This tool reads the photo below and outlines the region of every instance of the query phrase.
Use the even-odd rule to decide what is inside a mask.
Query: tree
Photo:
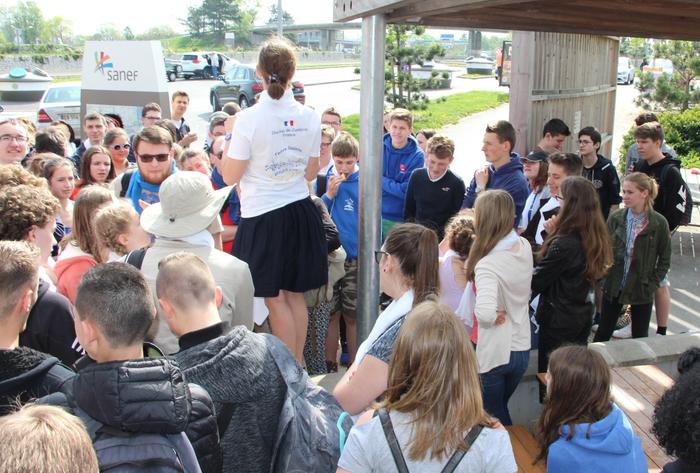
[[[692,105],[700,103],[700,88],[694,86],[696,78],[700,78],[700,42],[665,40],[654,42],[654,57],[670,59],[673,64],[673,75],[661,74],[656,79],[652,73],[642,74],[636,87],[641,92],[635,102],[646,109],[671,110],[686,110]]]
[[[140,40],[157,40],[174,37],[178,35],[178,34],[171,26],[167,25],[162,25],[158,26],[152,27],[142,34],[137,36]]]
[[[271,25],[275,25],[278,24],[279,18],[279,11],[277,5],[271,5],[269,9],[270,13],[270,17],[267,23]],[[286,11],[282,8],[282,23],[285,25],[289,25],[294,24],[294,20],[292,16]]]
[[[123,38],[122,32],[112,23],[105,23],[100,25],[96,33],[92,37],[92,39],[105,41],[110,40],[122,40]]]
[[[620,41],[620,50],[619,55],[641,60],[650,56],[652,52],[652,48],[648,40],[643,38],[633,38],[623,37]]]
[[[44,43],[53,44],[65,44],[70,41],[73,36],[72,22],[71,20],[61,16],[54,16],[44,22],[41,38]]]
[[[204,0],[199,7],[193,6],[189,7],[187,18],[181,21],[191,35],[198,38],[209,36],[214,42],[223,43],[226,31],[236,33],[237,40],[245,42],[245,38],[249,37],[255,16],[255,9],[246,7],[245,0]]]
[[[14,38],[19,37],[20,42],[24,44],[35,44],[40,40],[44,23],[42,12],[33,0],[19,1],[14,8],[7,9],[4,26],[5,34],[8,38]]]
[[[420,26],[397,24],[391,24],[388,28],[385,57],[389,67],[386,72],[385,93],[386,99],[396,107],[406,108],[410,110],[417,109],[425,109],[429,100],[425,94],[421,92],[421,82],[413,78],[412,69],[416,64],[421,66],[437,57],[445,57],[445,47],[440,44],[406,46],[410,35],[420,36],[424,34],[426,27]],[[436,73],[434,73],[434,77],[428,80],[427,86],[434,82]]]

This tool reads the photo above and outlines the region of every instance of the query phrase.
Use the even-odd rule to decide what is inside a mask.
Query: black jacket
[[[84,353],[76,337],[73,316],[73,308],[69,300],[61,294],[49,290],[49,284],[40,279],[37,300],[29,314],[25,330],[21,333],[19,341],[21,346],[25,346],[54,356],[67,365],[72,366]]]
[[[616,169],[612,161],[599,154],[596,163],[590,168],[583,167],[583,177],[592,182],[598,194],[600,204],[604,219],[607,220],[612,205],[620,204],[622,200],[620,194],[620,183]]]
[[[161,434],[175,434],[185,432],[194,449],[203,472],[220,471],[221,459],[218,431],[212,402],[205,390],[198,386],[186,383],[177,362],[166,358],[146,358],[142,359],[118,362],[98,363],[81,360],[81,368],[72,380],[66,396],[51,396],[42,402],[61,405],[68,408],[75,404],[100,423],[122,431]]]
[[[651,165],[642,159],[636,163],[634,170],[637,172],[642,172],[654,178],[657,183],[659,188],[657,197],[654,203],[654,210],[664,216],[667,220],[670,231],[674,231],[679,226],[685,211],[685,202],[688,197],[686,191],[686,184],[680,172],[680,161],[668,154],[664,154],[665,158]],[[670,168],[664,171],[666,167]]]
[[[591,328],[594,311],[593,285],[585,278],[585,257],[583,248],[579,235],[558,235],[553,238],[543,259],[535,266],[531,286],[533,295],[540,294],[536,317],[542,330],[564,342],[579,342],[583,336],[587,336]]]
[[[65,366],[56,358],[26,347],[19,347],[12,350],[0,350],[0,416],[7,414],[17,406],[17,401],[22,404],[34,399],[62,390],[75,373]]]

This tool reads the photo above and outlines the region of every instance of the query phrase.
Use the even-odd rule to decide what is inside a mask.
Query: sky
[[[41,10],[46,19],[57,15],[72,19],[74,32],[81,35],[92,35],[102,23],[114,23],[120,30],[128,25],[135,34],[142,33],[154,26],[167,25],[186,33],[178,19],[186,17],[188,6],[200,5],[202,1],[188,0],[94,0],[90,1],[78,0],[34,0]],[[297,23],[315,23],[332,22],[333,10],[333,0],[283,0],[283,9],[289,12]],[[259,10],[256,20],[256,25],[266,23],[269,16],[269,6],[277,4],[277,0],[258,0]],[[4,4],[14,4],[14,0],[0,0]]]

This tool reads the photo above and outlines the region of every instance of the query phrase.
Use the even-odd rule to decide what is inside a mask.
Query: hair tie
[[[277,74],[270,74],[269,78],[269,82],[272,83],[277,83],[279,82],[279,78]]]

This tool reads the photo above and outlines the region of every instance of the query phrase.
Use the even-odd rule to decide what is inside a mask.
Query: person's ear
[[[175,310],[173,306],[166,299],[162,298],[158,298],[158,302],[162,310],[162,312],[166,320],[169,322],[175,318]]]
[[[34,303],[34,289],[30,288],[26,288],[23,292],[19,299],[18,305],[21,310],[23,314],[28,314],[32,307]]]
[[[32,225],[28,231],[26,236],[25,239],[30,242],[32,243],[36,243],[37,236],[37,232],[39,228],[37,225]]]
[[[78,340],[80,344],[93,359],[95,357],[96,349],[99,345],[99,339],[100,337],[99,332],[93,322],[88,319],[82,320],[77,313],[75,314],[74,321],[75,329]]]
[[[218,309],[221,305],[223,300],[223,293],[221,287],[217,286],[215,288],[215,302]]]
[[[126,248],[128,248],[129,247],[128,242],[129,242],[129,238],[128,233],[122,233],[117,236],[117,243],[122,246]]]

